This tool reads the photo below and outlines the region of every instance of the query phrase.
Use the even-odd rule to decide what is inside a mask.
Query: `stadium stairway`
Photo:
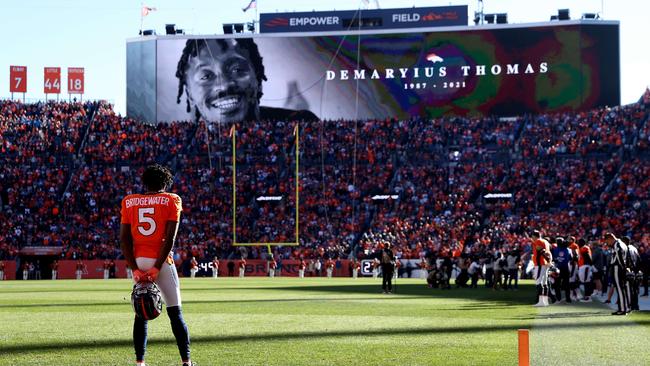
[[[68,162],[69,166],[65,171],[66,171],[67,176],[65,180],[67,182],[61,188],[59,195],[62,202],[64,198],[64,196],[69,189],[74,175],[77,171],[80,164],[79,164],[86,141],[96,115],[99,105],[96,103],[87,102],[84,107],[86,110],[86,127],[82,137],[75,147],[74,161]]]

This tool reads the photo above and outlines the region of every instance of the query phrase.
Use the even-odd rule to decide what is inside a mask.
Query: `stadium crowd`
[[[523,262],[529,260],[530,244],[526,234],[532,227],[552,235],[574,235],[594,241],[608,230],[628,236],[645,250],[650,249],[648,210],[650,177],[647,163],[650,131],[648,100],[626,106],[515,118],[415,118],[406,120],[324,121],[300,123],[300,247],[274,247],[278,258],[368,258],[388,240],[400,259],[463,258],[455,267],[469,269],[472,257],[484,258],[516,251]],[[185,200],[176,253],[179,259],[198,258],[262,258],[265,249],[252,248],[244,250],[232,246],[232,127],[181,122],[150,125],[117,115],[108,103],[55,103],[23,104],[19,102],[0,101],[0,196],[1,202],[0,259],[15,259],[22,246],[62,246],[64,259],[119,258],[119,201],[125,194],[141,191],[140,175],[145,165],[155,162],[170,166],[176,174],[173,190]],[[237,125],[236,137],[237,242],[295,242],[295,121],[266,121]],[[512,198],[485,198],[487,193],[513,193]],[[258,201],[259,196],[281,196],[281,201]],[[398,196],[373,200],[378,195]]]

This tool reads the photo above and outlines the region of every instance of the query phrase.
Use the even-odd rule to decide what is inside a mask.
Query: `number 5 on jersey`
[[[154,207],[148,207],[146,208],[138,208],[138,226],[137,228],[140,234],[144,236],[150,236],[155,232],[156,228],[156,223],[152,217],[149,217],[154,215]],[[144,224],[149,227],[145,229],[145,226],[142,225]],[[144,216],[148,214],[150,216]]]

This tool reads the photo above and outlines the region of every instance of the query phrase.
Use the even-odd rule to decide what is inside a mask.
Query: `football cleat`
[[[139,282],[134,285],[131,297],[131,301],[135,314],[139,317],[145,320],[151,320],[157,318],[160,314],[162,310],[162,298],[158,286],[152,282]]]

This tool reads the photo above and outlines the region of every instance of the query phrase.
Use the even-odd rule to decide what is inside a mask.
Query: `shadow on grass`
[[[396,287],[393,295],[386,295],[387,299],[393,296],[406,296],[424,298],[433,298],[442,299],[446,298],[455,299],[465,299],[486,302],[491,302],[508,305],[529,305],[535,303],[535,284],[519,284],[519,291],[496,291],[482,287],[474,289],[466,288],[453,288],[448,290],[436,289],[432,289],[423,284],[415,284],[411,283],[403,284],[398,283]],[[264,288],[265,290],[288,291],[297,291],[331,293],[348,294],[372,294],[376,295],[381,293],[381,287],[379,284],[375,285],[363,284],[347,284],[345,285],[289,286]],[[484,306],[477,305],[484,309]]]
[[[535,291],[535,285],[520,285],[520,291],[495,291],[484,288],[471,289],[465,288],[447,290],[431,289],[421,284],[406,284],[398,285],[396,293],[389,295],[382,295],[380,286],[364,284],[353,284],[351,285],[287,286],[281,287],[246,287],[236,288],[240,291],[248,291],[261,290],[276,292],[317,292],[329,295],[327,296],[296,298],[213,300],[184,300],[185,304],[217,304],[293,302],[353,301],[374,300],[439,299],[466,299],[479,302],[472,304],[463,304],[452,310],[475,310],[498,309],[509,306],[528,305],[532,304]],[[81,302],[34,304],[6,304],[0,305],[0,309],[15,309],[47,307],[112,306],[128,304],[128,299],[120,302]],[[182,289],[181,292],[188,292],[209,290],[218,292],[219,289],[212,288],[202,289]],[[344,295],[374,295],[372,296],[360,296],[340,297]],[[83,289],[74,292],[96,291]],[[128,291],[124,291],[124,295],[127,299]]]
[[[377,295],[376,297],[337,297],[299,298],[259,299],[225,300],[183,300],[183,304],[227,304],[250,303],[265,303],[288,302],[315,302],[320,303],[332,301],[352,302],[356,301],[375,300],[383,299]],[[54,303],[34,304],[6,304],[0,305],[0,309],[14,309],[60,307],[83,307],[106,306],[120,306],[130,304],[130,300],[126,300],[119,302],[87,302]],[[414,298],[432,298],[429,296],[392,296],[388,299],[395,300],[410,300]]]
[[[213,343],[218,343],[284,341],[295,341],[336,338],[355,337],[405,336],[424,335],[443,335],[469,333],[513,332],[520,328],[516,325],[502,325],[459,327],[394,328],[385,328],[357,331],[359,330],[341,331],[276,333],[229,335],[197,336],[192,337],[192,344]],[[12,354],[28,352],[55,351],[124,347],[132,347],[132,339],[115,339],[105,340],[97,339],[59,343],[51,342],[8,345],[2,345],[2,354]],[[650,326],[650,320],[634,321],[620,320],[603,323],[555,324],[543,324],[535,325],[536,330],[548,328],[553,330],[570,329],[583,329],[633,327],[639,324]],[[150,343],[173,345],[177,342],[171,338],[160,339],[154,338],[149,340]]]

